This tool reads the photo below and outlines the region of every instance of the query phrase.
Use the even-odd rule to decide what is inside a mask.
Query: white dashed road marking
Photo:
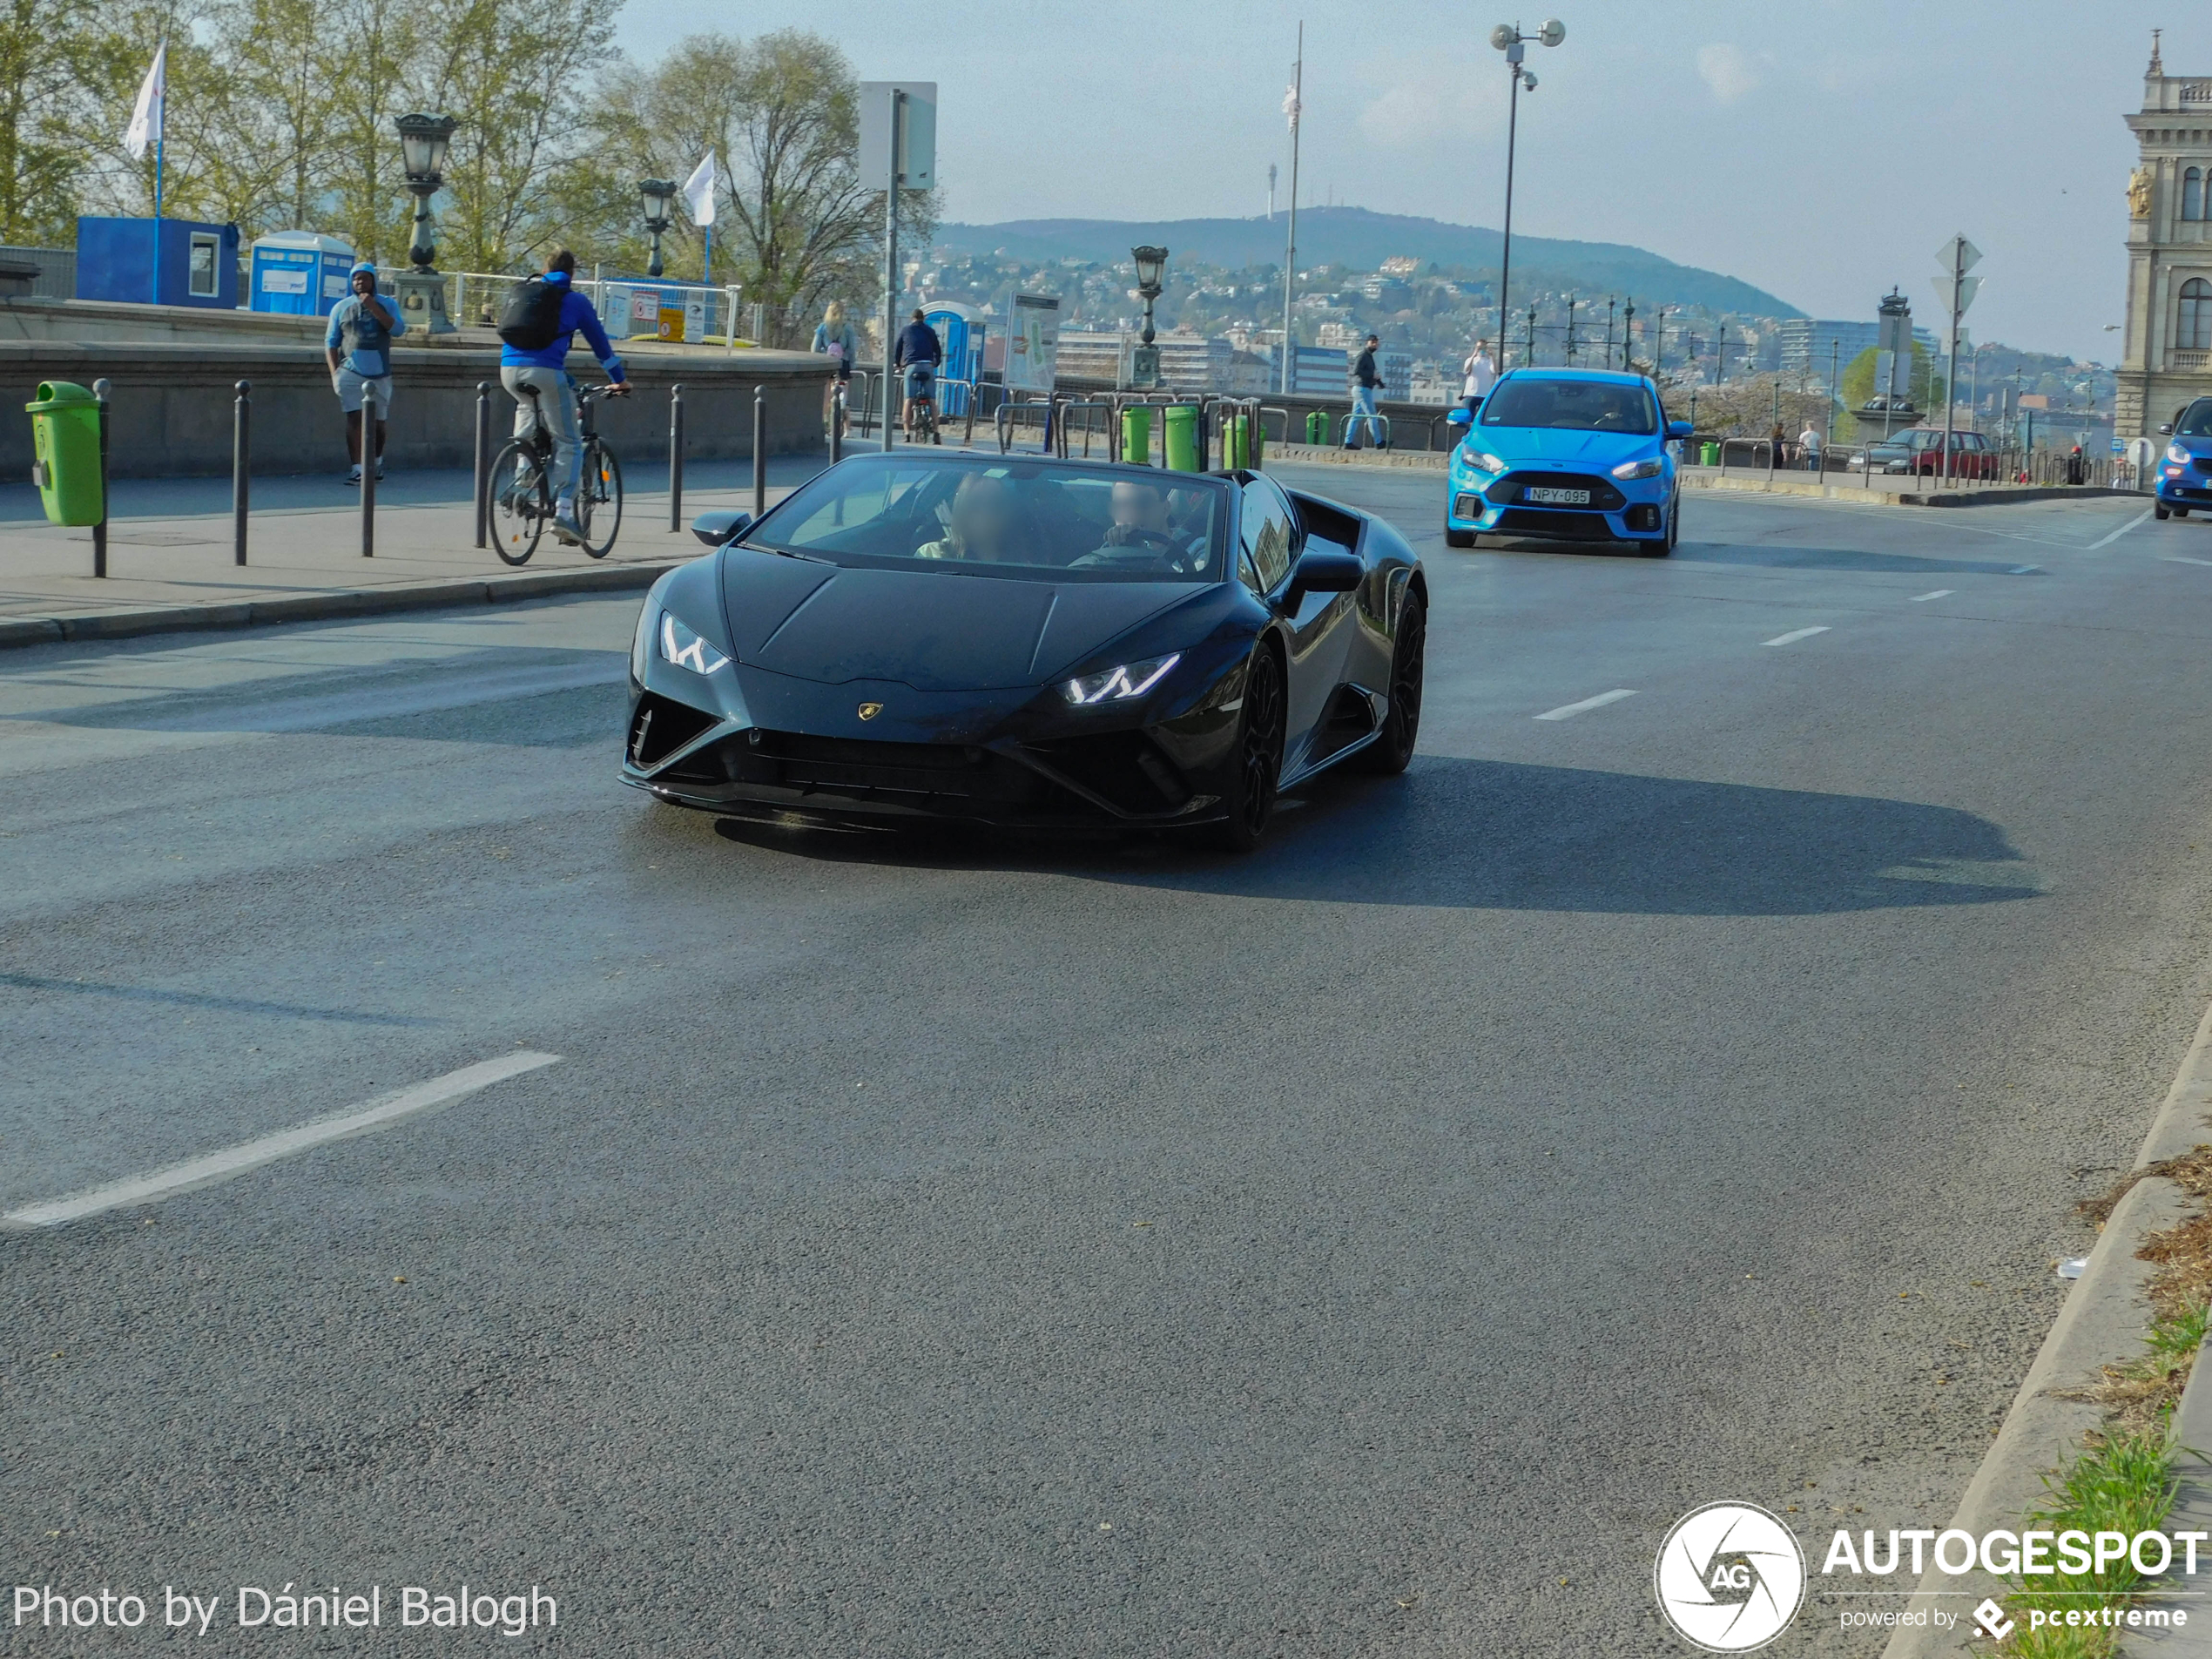
[[[1825,624],[1796,630],[1764,642],[1764,645],[1770,647],[1784,646],[1831,630]]]
[[[1537,720],[1554,721],[1561,720],[1637,695],[1634,690],[1615,689],[1591,698],[1556,708],[1533,717]]]
[[[2161,562],[2180,563],[2208,567],[2212,567],[2212,561],[2182,556],[2160,556]]]
[[[1951,590],[1939,590],[1914,597],[1911,602],[1918,603],[1939,599],[1951,595],[1955,591]]]
[[[155,1202],[192,1188],[207,1185],[329,1142],[385,1127],[403,1118],[469,1095],[497,1082],[556,1062],[559,1055],[522,1050],[464,1068],[355,1109],[138,1177],[127,1178],[66,1197],[26,1206],[0,1216],[0,1228],[18,1229],[53,1226],[119,1207]]]

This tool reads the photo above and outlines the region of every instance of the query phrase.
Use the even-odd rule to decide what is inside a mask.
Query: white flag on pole
[[[711,148],[682,186],[681,192],[686,202],[695,226],[710,226],[714,223],[717,171],[713,152]]]
[[[1301,111],[1301,103],[1297,88],[1294,84],[1287,88],[1282,107],[1288,122],[1289,130],[1294,134],[1298,131]]]
[[[165,74],[165,42],[159,47],[139,91],[130,125],[125,137],[125,147],[134,159],[142,158],[150,145],[158,144],[164,137]]]

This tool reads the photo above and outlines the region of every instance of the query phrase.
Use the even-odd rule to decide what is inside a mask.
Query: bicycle
[[[942,444],[938,428],[934,394],[936,381],[934,374],[910,380],[905,421],[907,442]]]
[[[497,482],[493,501],[498,531],[497,551],[504,563],[516,567],[528,563],[555,513],[555,497],[550,471],[554,441],[538,406],[538,392],[525,386],[532,408],[530,431],[510,440],[499,452],[489,475]],[[610,393],[607,386],[577,387],[580,428],[581,476],[576,500],[577,523],[583,533],[580,544],[589,557],[603,558],[612,550],[623,512],[623,488],[619,460],[597,431],[593,404]]]

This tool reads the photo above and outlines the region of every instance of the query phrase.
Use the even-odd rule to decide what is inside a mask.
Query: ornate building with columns
[[[2163,69],[2155,30],[2141,110],[2125,118],[2139,145],[2139,159],[2128,184],[2128,277],[2123,356],[2117,368],[2116,436],[2148,435],[2195,396],[2212,395],[2212,80],[2169,76]]]

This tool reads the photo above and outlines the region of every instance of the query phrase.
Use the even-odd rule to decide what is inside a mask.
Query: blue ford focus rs
[[[1667,422],[1652,382],[1642,375],[1606,371],[1525,368],[1512,371],[1497,383],[1450,455],[1446,533],[1448,546],[1473,547],[1480,535],[1632,545],[1646,556],[1666,557],[1678,538],[1677,441],[1689,435],[1689,422]]]
[[[2156,468],[2155,515],[2161,521],[2174,516],[2186,517],[2193,507],[2212,513],[2212,398],[2198,398],[2177,414],[2171,423],[2159,427],[2160,435],[2168,437],[2168,443]]]

